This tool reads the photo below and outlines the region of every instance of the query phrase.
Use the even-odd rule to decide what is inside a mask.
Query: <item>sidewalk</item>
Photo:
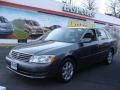
[[[0,39],[0,44],[17,44],[18,43],[17,39]]]
[[[18,40],[16,39],[0,39],[0,44],[18,44]],[[33,40],[28,40],[28,42],[32,41]]]
[[[16,39],[0,39],[0,47],[12,47],[17,45],[18,44],[18,40]],[[28,42],[32,41],[33,40],[28,40]]]
[[[6,87],[4,87],[0,86],[0,90],[6,90]]]

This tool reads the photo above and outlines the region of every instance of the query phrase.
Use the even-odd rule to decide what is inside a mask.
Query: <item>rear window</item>
[[[33,21],[33,25],[35,26],[39,26],[39,24],[37,22]]]
[[[104,29],[97,29],[97,35],[99,40],[105,40],[110,38],[108,36]]]

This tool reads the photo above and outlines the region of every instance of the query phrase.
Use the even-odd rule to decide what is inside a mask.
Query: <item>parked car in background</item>
[[[43,28],[44,32],[48,32],[58,28],[62,28],[61,27],[60,25],[51,25],[53,26],[45,27]]]
[[[77,27],[75,28],[59,28],[54,30],[49,33],[44,34],[43,36],[32,42],[26,43],[28,44],[18,46],[12,49],[9,54],[6,58],[7,65],[8,69],[20,75],[31,78],[44,78],[53,76],[64,82],[66,82],[70,81],[73,77],[77,69],[78,71],[80,68],[85,66],[103,61],[106,64],[111,64],[113,61],[113,57],[117,51],[117,43],[115,39],[105,30],[101,28],[87,28]]]
[[[13,26],[12,25],[5,17],[1,16],[0,17],[0,34],[12,34],[14,30],[13,31]]]
[[[48,28],[51,30],[52,30],[62,27],[59,25],[53,25]]]
[[[29,35],[42,35],[44,33],[44,29],[43,31],[38,22],[31,20],[25,20],[25,25],[24,23],[25,31],[29,33]]]

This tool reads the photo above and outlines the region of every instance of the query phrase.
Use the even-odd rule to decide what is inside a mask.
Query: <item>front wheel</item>
[[[104,62],[106,63],[104,64],[110,65],[113,61],[113,53],[111,49],[108,53],[108,54]]]
[[[67,82],[71,80],[73,77],[75,73],[75,64],[72,60],[68,58],[69,59],[65,59],[65,60],[60,67],[59,71],[58,75],[59,73],[58,78],[59,80],[63,82]]]

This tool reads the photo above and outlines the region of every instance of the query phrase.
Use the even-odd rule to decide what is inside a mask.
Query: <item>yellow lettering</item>
[[[93,28],[97,26],[94,24],[85,23],[81,23],[77,21],[75,21],[69,20],[68,23],[68,25],[66,26],[71,27],[88,27]]]

